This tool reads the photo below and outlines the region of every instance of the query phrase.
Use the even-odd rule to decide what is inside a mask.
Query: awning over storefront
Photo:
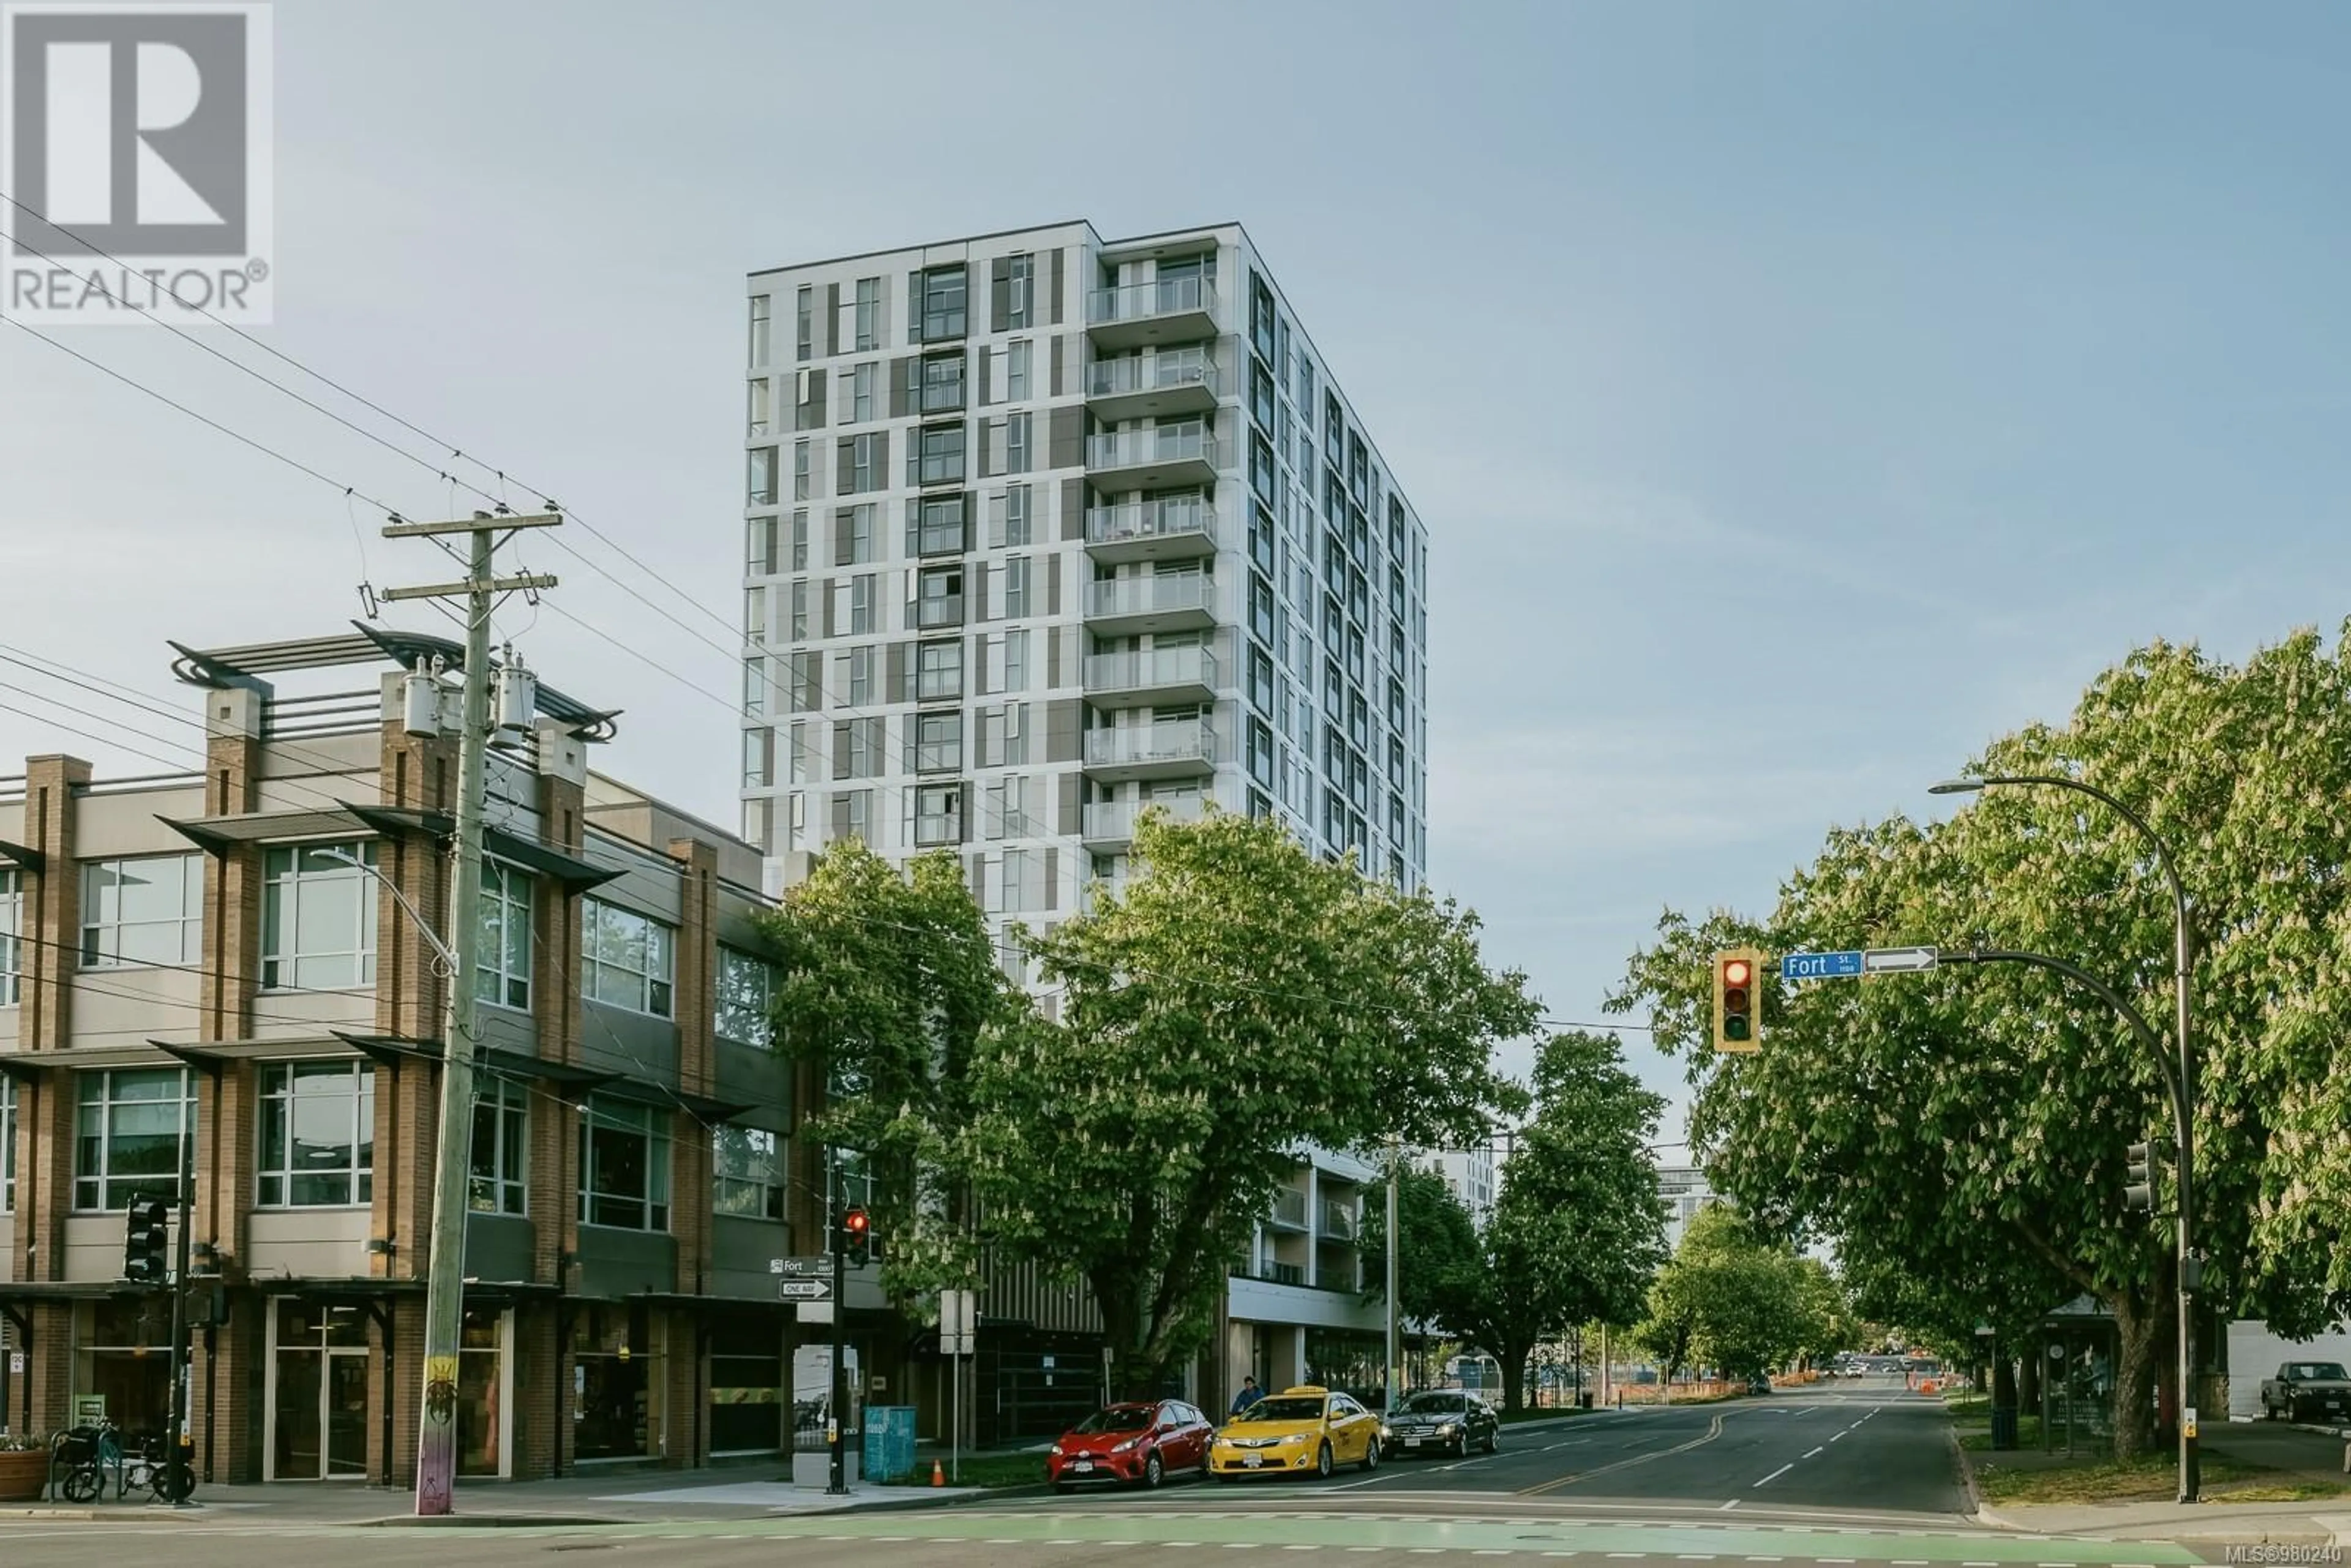
[[[489,855],[559,882],[573,893],[592,888],[624,874],[621,869],[601,866],[559,849],[492,825],[484,829],[485,850]],[[455,835],[455,819],[449,812],[343,803],[341,809],[382,835],[400,837],[421,835],[445,841]]]
[[[508,1078],[536,1080],[576,1091],[594,1090],[613,1081],[618,1075],[493,1047],[480,1047],[475,1052],[475,1070]],[[410,1061],[438,1065],[444,1055],[443,1042],[437,1039],[410,1038],[334,1030],[335,1037],[381,1065],[397,1067]]]
[[[40,871],[46,863],[45,856],[37,850],[0,839],[0,862],[35,873]]]
[[[363,834],[373,830],[347,808],[249,813],[178,821],[158,815],[155,819],[210,853],[225,853],[242,845],[268,841],[293,841]]]

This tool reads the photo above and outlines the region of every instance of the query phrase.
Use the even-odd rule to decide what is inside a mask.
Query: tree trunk
[[[2019,1384],[2020,1407],[2028,1413],[2038,1414],[2042,1404],[2043,1363],[2045,1357],[2045,1349],[2035,1343],[2021,1360]]]
[[[2015,1362],[2002,1355],[1993,1364],[1991,1381],[1991,1401],[1994,1407],[2015,1408],[2018,1403],[2018,1391]]]
[[[1520,1343],[1501,1347],[1497,1356],[1503,1381],[1505,1412],[1514,1413],[1523,1409],[1525,1365],[1532,1346]]]
[[[2116,1321],[2118,1346],[2115,1373],[2112,1417],[2115,1456],[2119,1459],[2134,1459],[2152,1448],[2154,1418],[2153,1397],[2162,1313],[2128,1296],[2120,1294],[2108,1299]]]

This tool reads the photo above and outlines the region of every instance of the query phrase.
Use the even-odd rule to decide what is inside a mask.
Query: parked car
[[[1405,1454],[1435,1452],[1465,1455],[1474,1448],[1491,1454],[1499,1447],[1499,1418],[1490,1407],[1477,1396],[1458,1390],[1432,1390],[1412,1395],[1389,1416],[1389,1452]]]
[[[1773,1386],[1768,1375],[1758,1374],[1749,1378],[1747,1385],[1747,1393],[1751,1396],[1770,1396],[1773,1391]]]
[[[1209,1474],[1223,1483],[1246,1474],[1308,1472],[1326,1478],[1342,1463],[1355,1463],[1367,1471],[1376,1469],[1382,1456],[1385,1424],[1352,1396],[1318,1385],[1299,1385],[1260,1400],[1217,1432],[1210,1451]]]
[[[2260,1392],[2263,1414],[2269,1419],[2340,1423],[2351,1419],[2351,1378],[2341,1363],[2326,1361],[2298,1361],[2281,1364],[2275,1376],[2262,1382]]]
[[[1048,1451],[1047,1478],[1063,1493],[1086,1481],[1159,1487],[1171,1472],[1206,1471],[1214,1427],[1199,1410],[1181,1401],[1119,1403],[1093,1412],[1063,1435]]]

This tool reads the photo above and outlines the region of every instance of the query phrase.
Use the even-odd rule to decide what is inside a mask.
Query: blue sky
[[[1078,216],[1111,235],[1230,218],[1246,223],[1433,530],[1433,880],[1485,913],[1495,955],[1528,968],[1555,1014],[1591,1017],[1661,907],[1761,906],[1830,824],[1905,811],[1994,733],[2063,711],[2095,670],[2153,636],[2199,641],[2221,657],[2346,611],[2346,223],[2341,190],[2351,26],[2324,6],[1188,3],[1181,6],[284,3],[277,7],[277,347],[538,486],[729,619],[737,604],[741,274],[758,266]],[[45,585],[0,612],[1,638],[172,699],[161,638],[221,643],[316,632],[356,605],[352,584],[433,576],[433,558],[375,538],[376,517],[9,331],[0,340],[0,580]],[[631,714],[602,765],[726,822],[733,820],[728,660],[568,561],[557,601],[632,652],[552,614],[513,628],[550,680]],[[72,344],[417,517],[472,500],[155,332],[78,331]],[[61,744],[33,721],[0,711],[0,758]],[[66,738],[128,771],[159,764]],[[1677,1072],[1635,1050],[1661,1087]]]

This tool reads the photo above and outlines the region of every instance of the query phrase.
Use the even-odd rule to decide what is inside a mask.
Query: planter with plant
[[[38,1500],[43,1495],[48,1479],[49,1442],[46,1435],[35,1433],[14,1435],[0,1433],[0,1501]]]

